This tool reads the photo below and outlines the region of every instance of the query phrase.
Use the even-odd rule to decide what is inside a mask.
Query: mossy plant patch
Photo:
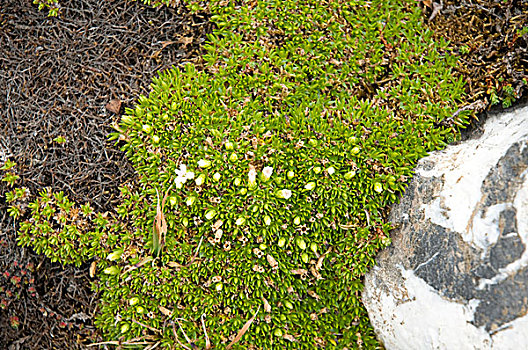
[[[217,28],[207,41],[203,70],[189,64],[160,73],[153,81],[150,96],[141,96],[135,109],[128,109],[112,138],[118,140],[139,174],[139,185],[122,187],[123,202],[116,218],[70,202],[65,196],[45,191],[30,206],[31,218],[21,224],[20,242],[64,263],[78,263],[94,258],[92,272],[98,281],[93,285],[101,294],[96,324],[111,344],[142,346],[158,344],[163,348],[200,348],[313,349],[376,348],[378,344],[361,302],[362,276],[373,265],[375,254],[390,243],[384,211],[404,189],[416,160],[456,137],[456,130],[440,127],[443,119],[452,118],[456,124],[463,124],[469,112],[455,113],[462,97],[462,81],[451,76],[456,62],[444,42],[434,42],[423,24],[421,12],[404,1],[258,1],[246,2],[212,1],[206,5]],[[16,203],[25,195],[22,189],[9,193],[13,216],[21,215]]]

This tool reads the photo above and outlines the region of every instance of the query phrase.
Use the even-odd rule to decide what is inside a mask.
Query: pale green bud
[[[290,301],[286,300],[287,301],[283,301],[285,302],[283,303],[285,307],[287,307],[289,309],[293,309],[293,305]]]
[[[247,192],[247,188],[241,188],[239,192],[241,195],[245,195]]]
[[[381,183],[377,182],[374,185],[374,190],[378,193],[384,192],[383,191],[383,185]]]
[[[212,209],[210,209],[206,211],[205,216],[206,219],[209,220],[213,219],[216,215],[217,214],[216,210]]]
[[[217,182],[220,180],[221,176],[221,174],[217,172],[213,175],[213,179],[216,183]]]
[[[196,197],[192,196],[191,196],[186,199],[186,204],[187,206],[191,206],[195,203],[196,199]]]
[[[358,154],[360,152],[360,148],[357,146],[356,146],[350,151],[354,154]]]
[[[327,172],[329,175],[333,175],[335,172],[335,168],[331,166],[331,168],[330,166],[327,170]]]
[[[348,172],[344,175],[345,180],[346,179],[347,180],[351,180],[356,174],[356,172],[354,171],[350,171]]]
[[[301,221],[300,216],[299,218],[298,216],[294,218],[294,223],[295,225],[299,225]]]
[[[216,291],[220,292],[221,290],[222,292],[223,287],[223,283],[219,282],[221,283],[217,283],[215,286]]]
[[[236,153],[232,153],[229,158],[230,161],[234,163],[235,162],[238,160],[238,155]]]
[[[160,137],[156,135],[154,135],[153,137],[152,135],[152,140],[154,144],[155,144],[159,143],[160,139]]]
[[[306,247],[306,243],[302,237],[297,237],[296,242],[297,246],[302,250],[305,250],[307,246]]]
[[[132,306],[138,304],[140,301],[141,300],[137,297],[133,297],[129,299],[129,304]]]
[[[146,133],[148,134],[149,133],[152,131],[152,126],[147,124],[145,124],[142,126],[142,130]]]
[[[291,170],[287,172],[287,176],[289,180],[290,178],[290,180],[295,177],[295,173]]]
[[[201,186],[205,181],[206,177],[205,174],[200,174],[195,180],[195,182],[197,186]]]
[[[322,168],[320,167],[314,167],[313,170],[315,173],[315,174],[319,174],[322,170]]]
[[[111,253],[107,256],[107,259],[111,261],[115,261],[119,259],[120,259],[121,256],[123,252],[123,250],[119,249],[121,250],[117,250]]]
[[[313,190],[316,186],[315,182],[310,182],[306,184],[305,187],[306,190]]]
[[[211,161],[209,160],[204,159],[200,159],[198,162],[198,166],[201,168],[209,168],[211,165]]]
[[[237,177],[236,179],[235,177],[234,184],[235,186],[239,186],[240,185],[242,180],[240,179],[242,178]]]
[[[264,222],[268,227],[271,223],[271,219],[270,216],[266,215],[264,218]]]
[[[313,241],[310,245],[310,248],[314,254],[317,254],[317,251],[318,247],[316,243],[314,242]]]
[[[309,259],[309,257],[307,253],[305,252],[304,251],[301,255],[301,259],[305,264],[308,263]]]
[[[286,239],[284,237],[280,237],[282,238],[279,238],[278,242],[278,246],[282,248],[283,247],[284,247],[286,243]]]
[[[245,218],[241,217],[240,217],[236,220],[235,224],[238,226],[239,226],[243,225],[246,221]]]
[[[171,206],[175,206],[177,203],[177,198],[173,196],[172,195],[169,199],[169,202]]]
[[[234,148],[234,144],[232,142],[228,141],[227,141],[224,146],[225,146],[226,150],[233,150]]]
[[[119,274],[119,268],[116,266],[110,266],[103,270],[103,273],[111,275],[114,275]]]
[[[123,323],[125,324],[121,325],[120,329],[121,333],[125,333],[128,332],[129,328],[130,330],[130,325],[127,323]]]

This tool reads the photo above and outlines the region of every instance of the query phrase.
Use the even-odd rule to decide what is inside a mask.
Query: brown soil
[[[54,191],[64,191],[78,203],[90,203],[97,211],[112,211],[118,195],[118,186],[134,176],[133,169],[123,154],[106,139],[112,125],[126,106],[131,107],[140,94],[146,94],[152,78],[159,71],[186,61],[193,61],[207,32],[211,30],[205,17],[191,16],[185,8],[164,8],[156,10],[134,2],[120,0],[110,1],[82,0],[61,1],[61,15],[57,18],[49,18],[28,0],[2,0],[0,9],[0,166],[7,159],[17,161],[18,186],[27,187],[33,195],[49,185]],[[87,265],[77,268],[51,263],[44,257],[16,245],[15,223],[8,215],[3,195],[0,200],[0,349],[81,349],[99,338],[92,322],[97,299],[91,290]],[[60,135],[67,140],[63,145],[52,141]],[[0,185],[0,193],[6,192],[8,188],[3,181]],[[112,99],[114,106],[105,108]]]

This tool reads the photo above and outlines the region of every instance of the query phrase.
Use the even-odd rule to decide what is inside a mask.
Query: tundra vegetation
[[[163,348],[209,348],[270,349],[281,348],[312,349],[379,348],[361,300],[362,277],[373,264],[376,253],[390,243],[386,209],[404,190],[416,160],[456,139],[472,110],[460,108],[464,94],[463,79],[452,73],[458,59],[444,40],[433,40],[420,8],[407,1],[273,0],[240,2],[212,0],[206,3],[187,1],[191,10],[209,12],[216,27],[204,47],[203,66],[188,64],[161,72],[152,82],[150,95],[139,97],[135,108],[128,109],[110,137],[124,150],[138,173],[138,183],[121,186],[122,203],[113,214],[96,212],[87,204],[76,204],[62,193],[45,189],[29,202],[25,188],[16,188],[6,194],[12,216],[20,220],[19,243],[64,264],[91,262],[91,273],[97,278],[93,285],[100,298],[96,323],[109,344],[137,347],[159,344]],[[3,166],[3,180],[14,185],[16,177],[11,161]],[[58,3],[38,1],[52,11]]]

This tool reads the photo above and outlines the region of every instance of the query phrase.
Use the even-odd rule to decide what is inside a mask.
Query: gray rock
[[[528,106],[505,114],[493,116],[487,120],[482,135],[432,154],[418,163],[415,176],[398,204],[392,208],[389,220],[398,226],[392,233],[392,246],[379,254],[376,265],[366,276],[363,300],[377,334],[387,349],[513,349],[528,348],[528,216]]]

